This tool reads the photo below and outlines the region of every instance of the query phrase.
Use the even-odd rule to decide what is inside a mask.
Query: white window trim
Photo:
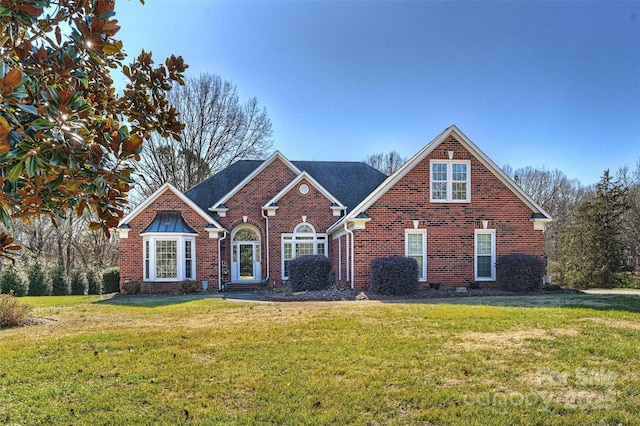
[[[194,234],[168,233],[152,233],[148,234],[143,234],[143,281],[148,282],[172,282],[190,280],[196,280],[196,242]],[[174,278],[156,278],[156,241],[175,241],[177,248],[177,276]],[[185,253],[185,241],[191,241],[191,277],[186,279],[185,262],[186,264]],[[147,253],[147,242],[149,242],[149,276],[146,276],[146,271],[145,264]]]
[[[420,271],[419,282],[427,282],[427,233],[426,229],[405,229],[405,257],[409,257],[409,247],[408,236],[411,234],[418,234],[422,235],[422,256],[423,260],[422,263],[422,271]]]
[[[467,203],[471,202],[471,160],[430,160],[429,180],[430,184],[429,192],[430,196],[430,201],[434,203]],[[446,199],[433,199],[433,164],[447,164],[447,178],[446,183],[447,187],[446,192],[447,194]],[[452,172],[454,164],[466,164],[467,168],[466,181],[466,199],[458,200],[453,199],[453,172]]]
[[[474,233],[474,281],[496,281],[496,229],[476,229]],[[478,277],[478,262],[477,260],[478,256],[477,250],[478,246],[477,242],[477,238],[480,234],[484,235],[489,234],[491,235],[491,247],[492,251],[491,256],[491,277]]]
[[[316,255],[320,254],[321,255],[327,256],[328,248],[328,238],[326,233],[316,233],[314,228],[310,223],[303,222],[295,227],[294,231],[298,229],[301,225],[308,225],[313,231],[313,233],[285,233],[281,234],[281,275],[283,280],[289,279],[285,272],[285,244],[291,244],[292,254],[291,260],[296,258],[296,243],[309,244],[313,244],[313,254]],[[322,253],[318,253],[318,243],[324,244],[324,250]],[[297,237],[314,237],[311,239],[297,240]]]

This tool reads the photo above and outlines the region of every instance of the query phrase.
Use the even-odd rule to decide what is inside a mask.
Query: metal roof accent
[[[197,232],[186,223],[180,211],[171,211],[163,210],[157,212],[155,217],[151,223],[140,234],[149,233],[170,233],[193,234],[197,234]]]

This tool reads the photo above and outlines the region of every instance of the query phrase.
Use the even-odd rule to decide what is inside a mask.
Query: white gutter
[[[270,271],[270,261],[269,240],[269,224],[268,217],[265,213],[264,209],[261,209],[261,213],[263,218],[265,218],[266,250],[266,271],[267,279],[269,279]]]
[[[222,275],[221,256],[221,244],[222,240],[226,239],[227,235],[227,231],[224,231],[224,235],[223,237],[218,239],[218,290],[221,291],[222,289]]]
[[[352,291],[355,287],[354,279],[355,275],[354,270],[354,235],[353,231],[349,231],[348,226],[346,220],[344,224],[344,229],[346,233],[350,235],[350,249],[348,246],[348,248],[350,252],[349,261],[350,263],[351,287]]]

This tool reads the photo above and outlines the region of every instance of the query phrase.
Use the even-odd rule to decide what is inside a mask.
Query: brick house
[[[290,161],[278,151],[265,160],[240,160],[184,193],[167,183],[123,218],[119,227],[121,280],[140,280],[144,292],[178,291],[182,281],[198,281],[206,291],[220,291],[226,283],[280,285],[288,279],[288,260],[310,254],[324,254],[332,260],[334,278],[358,290],[368,286],[370,262],[377,257],[399,255],[415,258],[420,265],[420,283],[440,282],[445,286],[462,286],[471,281],[485,281],[489,286],[496,282],[495,262],[497,257],[511,252],[543,256],[543,231],[551,217],[454,125],[448,128],[388,177],[364,163],[340,162]]]

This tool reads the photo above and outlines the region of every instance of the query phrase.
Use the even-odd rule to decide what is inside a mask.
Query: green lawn
[[[197,296],[97,298],[24,298],[47,324],[0,330],[0,424],[92,424],[293,424],[511,424],[622,425],[640,424],[640,296],[560,295],[556,296],[471,298],[408,303],[356,302],[246,303]]]

